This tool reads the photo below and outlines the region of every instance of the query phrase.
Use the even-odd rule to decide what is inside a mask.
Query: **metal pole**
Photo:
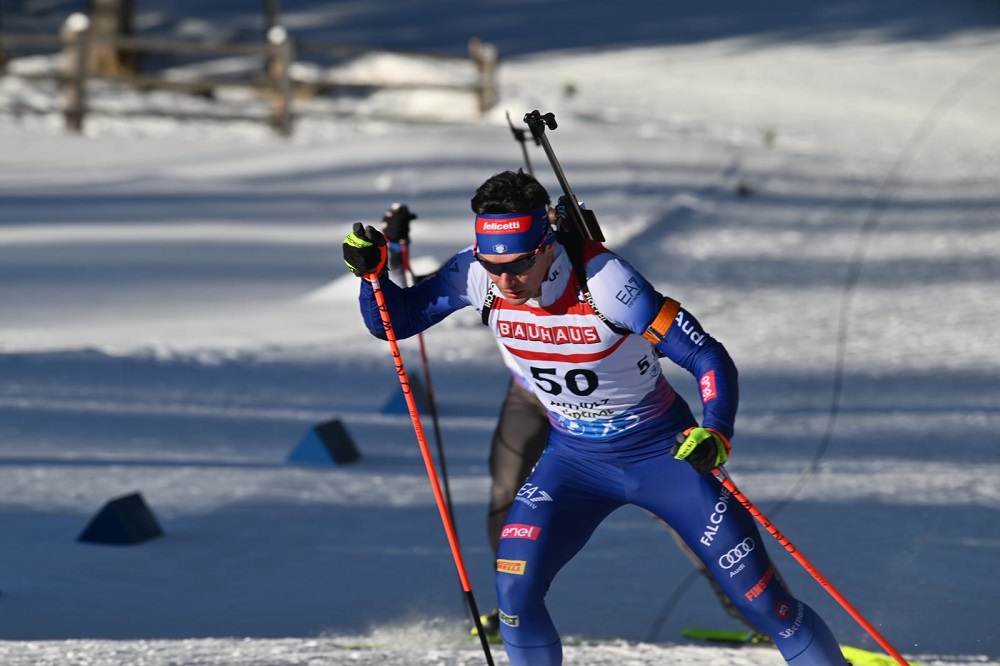
[[[377,276],[366,278],[372,286],[388,342],[390,346],[401,386],[409,411],[422,456],[442,522],[447,536],[461,584],[471,613],[489,666],[494,666],[487,636],[482,624],[460,549],[452,519],[445,502],[429,448],[422,426],[416,402],[411,389],[384,296]]]

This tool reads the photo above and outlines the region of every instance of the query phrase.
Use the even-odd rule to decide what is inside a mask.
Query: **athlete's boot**
[[[481,615],[479,619],[488,640],[492,643],[501,643],[500,631],[499,610],[495,609],[488,613]],[[474,636],[478,636],[478,628],[473,626],[470,633]]]

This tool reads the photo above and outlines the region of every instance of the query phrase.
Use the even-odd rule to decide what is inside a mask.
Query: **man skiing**
[[[457,254],[432,276],[405,290],[387,281],[381,287],[397,338],[413,336],[463,307],[475,307],[493,332],[503,356],[546,407],[551,426],[545,451],[517,495],[498,548],[497,583],[502,639],[512,665],[561,665],[561,641],[543,600],[556,573],[584,546],[599,524],[614,510],[628,503],[638,506],[665,520],[697,555],[742,614],[772,639],[787,662],[796,666],[842,666],[846,663],[829,628],[811,608],[791,596],[776,576],[752,516],[739,503],[729,502],[725,517],[705,533],[716,505],[730,497],[710,472],[728,460],[738,399],[737,370],[726,351],[679,302],[659,294],[631,265],[596,242],[575,243],[571,237],[557,238],[549,223],[549,194],[531,175],[507,171],[485,181],[472,197],[477,242]],[[357,224],[344,241],[344,261],[361,280],[360,311],[370,332],[386,336],[370,280],[382,275],[387,261],[386,239],[374,227]],[[702,425],[660,372],[658,353],[689,371],[700,385]]]
[[[547,410],[516,370],[512,368],[512,374],[491,439],[488,458],[491,481],[486,522],[487,535],[495,560],[510,510],[518,493],[545,448],[550,428]],[[388,243],[388,278],[400,286],[408,286],[406,262],[403,257],[404,247],[410,244],[410,223],[419,217],[404,203],[395,203],[384,213],[381,227]],[[749,632],[743,640],[749,643],[770,643],[772,639],[756,629],[736,608],[700,560],[674,531],[667,526],[677,545],[706,579],[726,613],[748,627]],[[480,616],[480,624],[490,638],[498,638],[500,629],[499,608]],[[555,222],[555,210],[550,210],[550,221]],[[472,627],[472,634],[476,635],[477,627]],[[416,282],[423,277],[414,276]]]

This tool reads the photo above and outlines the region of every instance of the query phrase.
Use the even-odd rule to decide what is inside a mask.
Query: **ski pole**
[[[438,415],[424,339],[421,332],[418,336],[419,346],[426,387],[428,406],[431,416],[440,466],[445,497],[449,515],[454,516],[455,514],[450,491],[449,480]],[[408,241],[400,240],[401,256],[403,266],[404,286],[409,286],[408,281],[412,274],[409,263]]]
[[[401,386],[410,414],[412,423],[435,499],[453,557],[462,588],[464,592],[489,666],[494,666],[486,634],[483,627],[456,536],[451,516],[444,501],[435,469],[421,423],[415,399],[413,395],[378,277],[367,278],[373,289],[375,298],[390,347]]]
[[[511,131],[515,140],[520,144],[528,174],[533,176],[533,172],[526,145],[526,132],[522,129],[516,128],[511,120],[509,112],[507,112],[506,117]],[[535,140],[536,145],[538,145],[539,141],[536,137]]]
[[[736,486],[727,472],[721,468],[717,467],[710,471],[716,479],[736,498],[785,549],[797,561],[810,573],[813,577],[890,656],[901,666],[909,666],[908,662],[900,654],[874,627],[819,571],[756,507]]]

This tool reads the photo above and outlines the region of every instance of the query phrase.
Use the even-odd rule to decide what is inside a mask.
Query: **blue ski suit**
[[[680,303],[661,295],[633,266],[598,243],[587,242],[582,261],[586,285],[581,284],[567,250],[559,244],[539,297],[519,306],[504,300],[469,247],[457,254],[431,277],[407,289],[384,280],[381,286],[395,334],[400,340],[416,334],[463,307],[475,307],[493,332],[508,368],[546,405],[552,426],[546,450],[516,497],[501,535],[497,564],[497,584],[502,636],[511,664],[538,666],[562,664],[561,640],[543,600],[556,574],[587,542],[600,523],[616,509],[632,503],[667,522],[703,562],[736,606],[758,629],[772,637],[785,660],[796,666],[842,666],[846,663],[829,628],[811,608],[788,593],[776,575],[752,515],[711,475],[702,475],[670,453],[677,434],[699,424],[685,400],[669,385],[658,364],[661,355],[690,372],[699,384],[702,406],[701,425],[732,438],[738,400],[737,369],[726,351]],[[360,299],[362,316],[373,335],[386,337],[371,285],[362,280]]]

